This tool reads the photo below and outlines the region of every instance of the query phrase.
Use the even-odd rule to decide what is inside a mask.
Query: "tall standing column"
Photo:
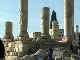
[[[72,33],[73,35],[72,31],[73,27],[72,29],[73,18],[72,20],[73,16],[73,9],[72,5],[73,7],[72,1],[74,0],[64,0],[64,35],[66,39],[65,38],[66,42],[71,42],[72,40],[72,35],[73,37]]]
[[[58,34],[59,36],[58,32],[59,28],[58,21],[57,20],[53,20],[52,25],[52,37],[56,42],[58,39]]]
[[[19,22],[20,26],[20,34],[19,35],[20,37],[24,36],[28,37],[25,35],[29,35],[27,34],[28,22],[28,0],[20,0],[20,24]]]
[[[44,7],[43,6],[42,11],[41,20],[42,18],[41,23],[41,36],[44,37],[48,37],[49,35],[49,21],[50,11],[49,7]]]
[[[29,36],[27,31],[28,25],[28,0],[19,0],[20,2],[19,6],[20,4],[19,10],[20,8],[19,12],[20,10],[20,20],[19,27],[20,25],[20,30],[18,38],[18,41],[14,41],[16,42],[15,47],[15,49],[19,49],[17,50],[16,51],[18,55],[18,57],[21,57],[29,53],[30,49],[29,51],[31,45],[29,44],[31,44],[31,40],[29,40]],[[17,45],[19,46],[16,46]]]
[[[74,41],[74,0],[72,0],[72,13],[73,11],[72,16],[72,34],[73,36],[72,37]]]

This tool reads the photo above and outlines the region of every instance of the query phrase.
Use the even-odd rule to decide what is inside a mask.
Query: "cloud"
[[[15,15],[14,14],[10,14],[0,11],[0,13],[1,15],[10,16],[14,17]]]
[[[5,16],[4,18],[0,18],[0,22],[3,22],[10,21],[14,23],[16,21],[9,19],[8,20]]]
[[[0,11],[0,22],[4,22],[8,21],[15,22],[17,20],[12,20],[16,17],[18,17],[13,14],[10,14]]]

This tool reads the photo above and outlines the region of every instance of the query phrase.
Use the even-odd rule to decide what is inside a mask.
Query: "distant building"
[[[37,37],[41,37],[41,32],[31,32],[33,33],[29,33],[29,38],[33,38],[34,41],[35,39],[36,41]]]
[[[36,41],[37,37],[41,37],[41,32],[33,32],[29,33],[29,38],[33,38],[34,41],[35,39]],[[59,29],[59,37],[61,40],[64,35],[64,29]],[[50,36],[52,36],[52,29],[50,29],[49,32]]]

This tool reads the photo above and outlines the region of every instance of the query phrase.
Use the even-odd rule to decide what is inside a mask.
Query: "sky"
[[[39,31],[40,33],[41,29],[41,8],[44,7],[49,7],[50,9],[50,16],[53,9],[54,10],[55,10],[57,14],[57,19],[59,23],[59,28],[62,29],[64,28],[64,13],[63,15],[64,7],[64,0],[29,0],[28,3],[28,32],[38,32]],[[19,33],[19,0],[0,0],[0,37],[3,37],[5,32],[5,23],[6,21],[10,21],[13,22],[13,34],[15,38]],[[74,11],[74,26],[79,25],[80,27],[80,0],[75,0],[74,3],[74,8],[75,6]]]

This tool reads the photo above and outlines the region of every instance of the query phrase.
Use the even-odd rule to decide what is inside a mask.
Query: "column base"
[[[41,39],[51,39],[50,34],[46,34],[46,35],[41,33]]]
[[[18,37],[22,37],[29,38],[29,36],[28,32],[24,33],[19,33]]]
[[[71,36],[63,36],[62,41],[63,42],[71,43],[73,39],[72,38]]]

